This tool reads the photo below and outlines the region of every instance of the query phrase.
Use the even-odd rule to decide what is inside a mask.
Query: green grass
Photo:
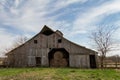
[[[91,70],[93,69],[82,69],[66,68],[1,68],[0,71],[0,80],[120,80],[120,70],[106,69],[105,70],[95,69]]]

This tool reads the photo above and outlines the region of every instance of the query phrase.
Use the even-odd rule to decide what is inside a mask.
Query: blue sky
[[[58,29],[63,32],[64,36],[65,37],[70,40],[81,45],[92,48],[89,43],[92,43],[88,40],[88,36],[90,32],[100,25],[111,25],[120,26],[120,0],[0,0],[0,50],[1,56],[4,49],[11,46],[13,42],[16,38],[17,37],[22,35],[27,37],[30,38],[39,32],[44,25],[46,25],[50,27],[54,30],[56,30]],[[116,39],[120,40],[120,30],[117,30],[114,36]],[[115,54],[118,54],[119,52],[120,51],[116,51]]]

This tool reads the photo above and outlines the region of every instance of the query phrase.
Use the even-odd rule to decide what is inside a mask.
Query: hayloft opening
[[[49,65],[51,67],[68,67],[69,65],[69,53],[63,48],[56,48],[58,49],[53,49],[48,53]]]
[[[42,34],[47,35],[47,36],[53,34],[54,32],[50,30],[45,30],[47,31],[42,32]]]
[[[49,28],[45,25],[43,29],[42,29],[40,33],[44,34],[44,35],[48,36],[54,33],[54,31],[53,30]]]

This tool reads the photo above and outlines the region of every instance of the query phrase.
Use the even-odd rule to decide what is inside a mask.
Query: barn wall
[[[7,65],[11,67],[14,66],[14,55],[11,55],[12,51],[7,57]]]
[[[60,34],[55,33],[47,37],[47,43],[48,41],[47,45],[49,45],[46,47],[51,48],[64,48],[71,54],[77,54],[75,53],[80,54],[82,54],[85,53],[83,54],[87,53],[85,54],[89,53],[87,54],[92,53],[94,53],[84,47],[79,46],[69,41],[62,36],[58,35]],[[58,43],[59,38],[60,39],[63,41],[60,43]]]
[[[27,53],[28,57],[28,65],[31,66],[36,66],[36,62],[35,57],[41,57],[41,66],[48,66],[48,54],[47,54],[49,49],[47,47],[47,37],[46,36],[41,34],[42,35],[39,35],[32,40],[31,41],[29,45],[29,52]],[[37,44],[34,43],[34,40],[37,40]]]
[[[89,55],[87,54],[91,54],[89,53],[91,52],[83,47],[79,48],[81,47],[77,45],[72,43],[65,39],[61,36],[57,34],[53,34],[49,36],[48,39],[49,40],[48,43],[48,47],[51,48],[64,48],[69,52],[70,58],[69,59],[70,67],[76,67],[85,68],[89,68],[90,67],[89,62]],[[62,40],[62,43],[59,43],[57,42],[59,38],[60,39]]]
[[[10,61],[9,64],[19,67],[34,66],[36,66],[36,57],[41,57],[41,66],[49,66],[48,54],[51,49],[54,48],[64,48],[69,54],[69,59],[70,67],[75,67],[88,68],[89,66],[89,55],[87,55],[91,52],[90,51],[71,42],[70,42],[58,34],[56,33],[53,34],[48,36],[46,36],[42,34],[40,34],[35,37],[20,47],[12,51],[13,54],[9,56]],[[63,41],[60,43],[58,43],[58,39],[60,39]],[[34,40],[37,40],[37,44],[34,43]]]
[[[17,67],[22,67],[27,66],[26,61],[26,56],[25,52],[26,52],[25,48],[20,47],[20,48],[15,50],[15,52],[14,50],[12,55],[14,56],[13,60],[14,58],[14,66]]]
[[[48,54],[47,53],[49,52],[49,48],[47,48],[47,43],[46,45],[47,37],[46,36],[41,34],[42,35],[39,35],[33,38],[33,39],[26,43],[22,46],[18,48],[12,52],[12,55],[8,56],[11,58],[9,58],[11,62],[9,62],[10,64],[15,66],[16,67],[21,67],[32,66],[36,66],[36,62],[35,58],[37,57],[41,57],[41,66],[49,66],[48,61]],[[34,43],[34,40],[37,40],[37,44]],[[13,60],[10,59],[13,59],[13,55],[14,57],[14,63]]]
[[[56,39],[55,37],[56,40],[53,40],[57,42],[58,39],[62,39],[62,43],[56,43],[56,47],[59,48],[65,48],[69,53],[70,57],[69,61],[70,63],[70,67],[75,67],[86,68],[90,68],[90,62],[89,55],[94,54],[95,56],[95,52],[91,51],[92,50],[87,49],[84,47],[79,46],[71,42],[70,42],[61,36],[60,36],[56,34],[55,35]],[[53,39],[55,38],[50,37]]]
[[[70,67],[74,67],[83,68],[89,68],[90,67],[89,60],[89,55],[70,55]]]

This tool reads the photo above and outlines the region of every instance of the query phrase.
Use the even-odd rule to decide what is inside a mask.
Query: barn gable
[[[45,25],[41,31],[40,33],[48,36],[54,33],[54,31]]]
[[[45,25],[39,33],[35,36],[22,45],[17,48],[13,50],[8,53],[7,52],[8,60],[8,64],[11,66],[25,67],[26,66],[44,66],[61,67],[75,67],[88,68],[90,67],[90,63],[96,65],[96,60],[94,63],[92,58],[92,63],[90,60],[90,55],[95,55],[94,58],[95,61],[96,59],[97,52],[96,52],[92,50],[79,45],[72,42],[63,37],[63,33],[58,30],[54,31]],[[93,56],[92,57],[93,59]]]

